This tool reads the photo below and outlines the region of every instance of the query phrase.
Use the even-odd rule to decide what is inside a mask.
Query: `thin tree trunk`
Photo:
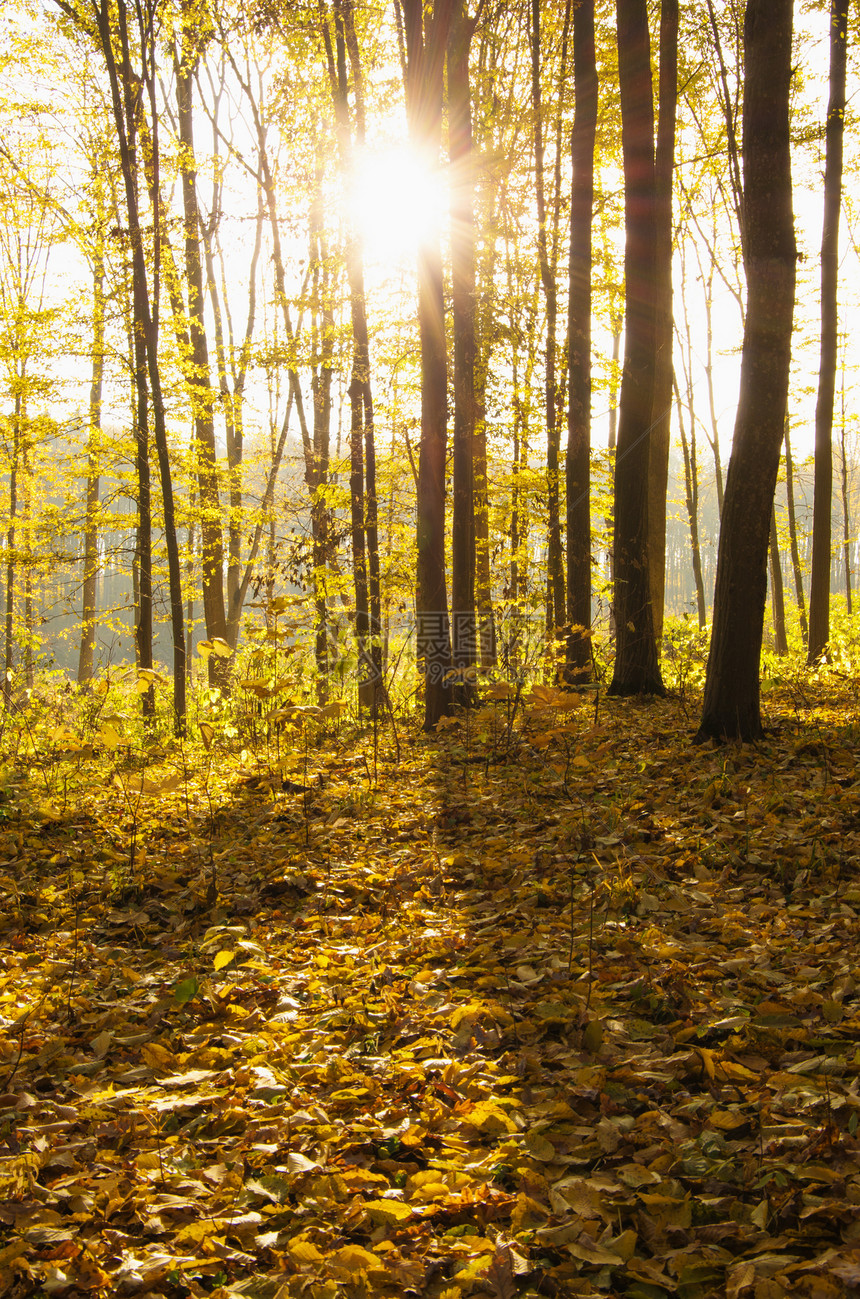
[[[559,468],[560,452],[559,396],[557,376],[557,291],[554,266],[549,253],[544,172],[543,114],[540,71],[541,33],[541,0],[531,0],[531,67],[535,170],[535,191],[538,225],[538,259],[546,309],[545,413],[547,446],[548,548],[547,553],[548,607],[547,638],[556,637],[565,622],[565,583],[561,544]],[[564,48],[572,4],[568,0],[565,11]],[[560,93],[562,92],[565,70],[562,66]],[[558,189],[555,194],[556,209],[561,199]]]
[[[141,64],[140,77],[132,70],[125,0],[117,0],[115,19],[108,0],[94,7],[99,39],[107,70],[128,213],[132,259],[135,365],[138,400],[137,450],[141,547],[140,561],[139,658],[142,669],[151,666],[151,559],[147,552],[151,522],[149,495],[147,414],[150,394],[154,436],[159,462],[168,571],[173,642],[173,693],[174,723],[177,733],[184,733],[186,712],[185,642],[180,565],[173,506],[172,483],[157,352],[161,216],[159,192],[157,122],[155,95],[154,45],[151,31],[142,29],[143,15],[138,11]],[[151,120],[151,149],[149,182],[153,208],[153,290],[150,298],[138,200],[137,122],[142,113],[142,93],[145,89]],[[155,708],[151,689],[142,695],[142,708],[149,719]],[[118,37],[120,64],[118,68],[114,52],[114,35]],[[78,19],[74,11],[67,9],[74,22]]]
[[[785,448],[786,482],[786,494],[791,558],[796,598],[801,630],[803,646],[808,644],[808,629],[801,562],[799,552],[794,489],[794,471],[790,437],[790,419],[786,411],[784,438]]]
[[[653,106],[647,0],[616,0],[625,195],[625,356],[621,388],[617,453],[615,464],[615,529],[614,540],[616,653],[611,695],[664,694],[657,654],[652,614],[649,563],[648,492],[650,433],[654,395],[656,352],[654,278],[656,229],[654,215],[655,178],[653,140]]]
[[[840,430],[841,474],[840,479],[842,514],[842,540],[845,570],[846,600],[846,611],[848,616],[852,617],[852,586],[850,520],[848,474],[848,460],[846,446],[845,389],[845,373],[843,364],[841,380],[841,419]]]
[[[778,537],[776,511],[772,506],[769,544],[772,605],[775,653],[782,658],[788,653],[788,645],[786,627],[784,592]]]
[[[22,395],[19,390],[15,395],[12,428],[13,445],[9,479],[9,519],[6,535],[6,579],[4,680],[3,685],[4,707],[7,712],[11,709],[13,700],[12,686],[14,666],[14,604],[17,562],[16,556],[18,500],[18,484],[20,457],[22,412]]]
[[[690,535],[692,563],[697,609],[698,627],[703,630],[706,624],[706,608],[698,525],[699,495],[697,453],[694,415],[692,405],[691,385],[688,377],[688,407],[690,414],[690,438],[688,442],[685,426],[680,391],[673,371],[673,381],[684,465],[685,485],[685,497]]]
[[[673,361],[673,315],[672,260],[673,255],[672,190],[676,133],[679,0],[662,0],[660,24],[659,103],[655,160],[655,209],[656,237],[655,282],[656,322],[655,327],[656,363],[650,441],[648,520],[649,532],[649,567],[654,635],[659,650],[662,637],[665,598],[666,516],[671,420]]]
[[[482,311],[480,338],[475,374],[475,429],[473,445],[473,491],[475,546],[475,603],[479,625],[480,659],[482,668],[493,667],[497,660],[497,646],[490,559],[490,541],[487,449],[486,388],[492,347],[493,327],[488,312]]]
[[[209,351],[204,316],[204,283],[200,244],[200,218],[197,194],[197,176],[193,124],[193,92],[194,74],[199,56],[198,19],[191,0],[182,0],[180,45],[174,56],[184,223],[184,259],[187,300],[186,312],[190,351],[187,379],[190,391],[196,444],[202,554],[202,590],[207,639],[218,638],[227,642],[227,628],[223,572],[224,564],[221,508],[217,472],[214,427],[214,396],[211,385]],[[209,685],[227,686],[230,669],[228,659],[213,653],[207,657]]]
[[[721,522],[712,633],[701,722],[697,738],[756,740],[761,734],[759,668],[767,587],[767,560],[772,511],[787,400],[797,257],[792,206],[789,118],[793,0],[748,0],[744,25],[745,73],[743,144],[745,257],[748,293],[738,409]]]
[[[167,556],[169,597],[173,648],[173,694],[174,728],[177,735],[184,735],[186,728],[186,653],[180,559],[175,517],[172,478],[158,355],[161,229],[163,220],[160,197],[158,123],[156,98],[155,43],[150,32],[144,31],[139,15],[141,59],[141,87],[146,88],[150,114],[152,149],[150,162],[153,229],[153,285],[151,299],[147,284],[145,263],[142,267],[143,302],[144,314],[142,323],[145,341],[147,372],[152,403],[153,434],[159,467],[165,547]],[[130,73],[129,50],[125,25],[124,0],[118,6],[125,73]],[[140,105],[129,103],[128,112],[139,111]],[[142,242],[138,240],[138,257],[143,258]],[[124,78],[124,87],[131,88],[127,74]]]
[[[357,238],[353,250],[352,275],[350,279],[354,336],[356,340],[355,373],[361,385],[364,456],[364,522],[366,542],[369,615],[369,653],[366,666],[365,702],[374,712],[378,706],[380,694],[384,689],[384,663],[382,637],[382,611],[374,409],[371,378],[369,335],[362,246]],[[349,61],[355,106],[356,137],[360,146],[365,145],[366,125],[363,72],[355,25],[353,0],[337,0],[342,9],[343,30]]]
[[[334,334],[335,330],[332,276],[324,231],[322,205],[323,160],[318,157],[315,187],[310,217],[312,284],[311,300],[315,318],[315,365],[312,377],[314,476],[308,486],[311,499],[312,581],[316,620],[315,635],[316,689],[318,703],[323,704],[328,701],[329,687],[328,622],[326,580],[330,543],[330,512],[326,502],[324,488],[328,478],[330,454]]]
[[[22,443],[22,513],[21,518],[23,539],[22,554],[24,609],[23,627],[24,635],[24,682],[27,690],[32,690],[34,685],[34,654],[33,566],[34,560],[32,538],[32,469],[30,455],[31,444],[29,436],[25,433]]]
[[[93,253],[93,332],[87,456],[86,505],[84,532],[84,569],[82,594],[81,637],[77,679],[79,684],[88,682],[93,675],[96,627],[96,603],[98,568],[98,523],[100,480],[99,470],[102,392],[104,375],[105,279],[103,227],[99,226],[96,232],[96,243]]]
[[[821,251],[821,332],[819,377],[815,422],[813,536],[810,590],[808,661],[811,666],[825,656],[830,636],[831,518],[833,482],[832,453],[833,414],[838,353],[838,240],[842,185],[849,0],[830,0],[830,81],[827,119],[824,188],[824,212]]]
[[[453,437],[452,604],[452,665],[461,675],[455,682],[455,698],[466,706],[476,699],[474,685],[463,675],[476,664],[477,648],[475,609],[476,560],[475,523],[474,454],[476,423],[475,373],[476,369],[476,269],[475,188],[469,62],[474,23],[468,16],[464,0],[453,0],[447,55],[448,131],[451,178],[450,188],[451,288],[452,297],[454,414]]]
[[[425,239],[418,253],[418,311],[421,357],[421,439],[419,455],[417,517],[417,601],[419,658],[422,662],[425,685],[425,730],[432,730],[451,707],[452,696],[450,680],[451,646],[445,566],[445,483],[447,436],[447,360],[444,313],[444,280],[439,234],[435,231]],[[407,113],[412,141],[431,168],[438,166],[441,140],[443,73],[451,9],[446,0],[437,0],[425,10],[423,0],[403,0],[407,61]]]
[[[568,345],[569,396],[566,460],[567,611],[570,628],[567,641],[566,674],[570,682],[584,682],[590,679],[592,653],[590,644],[592,587],[591,503],[590,492],[591,404],[592,231],[594,200],[594,159],[598,102],[593,0],[584,0],[573,12],[573,49],[575,96],[574,119],[571,138],[572,175],[571,186],[571,232],[569,262]]]
[[[705,370],[708,396],[711,433],[709,439],[714,461],[718,514],[721,518],[723,508],[724,488],[719,439],[719,427],[716,409],[716,403],[713,378],[713,324],[712,301],[713,269],[712,264],[705,286],[706,334],[706,359]]]

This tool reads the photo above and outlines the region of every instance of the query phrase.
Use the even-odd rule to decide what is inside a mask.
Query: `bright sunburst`
[[[448,196],[442,172],[430,169],[408,145],[383,150],[365,152],[357,159],[350,197],[351,212],[368,257],[376,260],[393,262],[415,254],[422,243],[441,227],[448,209]]]

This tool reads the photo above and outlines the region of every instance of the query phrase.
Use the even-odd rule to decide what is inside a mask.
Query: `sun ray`
[[[374,260],[395,262],[415,255],[419,248],[440,228],[448,209],[448,196],[443,171],[430,167],[408,144],[380,150],[366,150],[357,158],[348,197],[350,214],[368,257]]]

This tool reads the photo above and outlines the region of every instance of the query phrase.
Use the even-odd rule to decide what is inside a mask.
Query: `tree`
[[[696,738],[755,740],[761,735],[759,667],[767,586],[767,557],[787,398],[797,256],[793,219],[789,120],[793,0],[748,0],[744,25],[743,202],[744,253],[748,292],[738,407],[721,520],[712,633],[701,722]]]
[[[593,0],[583,0],[573,12],[573,48],[575,103],[571,142],[572,161],[569,272],[568,339],[569,396],[566,459],[567,613],[570,626],[567,643],[566,674],[571,681],[586,681],[590,675],[591,653],[590,635],[592,590],[591,571],[592,558],[590,478],[592,367],[591,363],[592,271],[592,231],[594,200],[594,154],[598,106],[598,87],[596,61]]]
[[[832,450],[833,416],[838,350],[838,238],[841,202],[844,123],[845,114],[849,0],[830,0],[830,64],[824,183],[824,212],[821,249],[821,333],[819,378],[815,420],[815,459],[812,560],[810,588],[808,662],[814,665],[826,652],[828,643],[831,563],[831,510],[833,483]]]
[[[0,173],[0,373],[4,395],[9,399],[9,413],[2,421],[8,472],[9,500],[6,531],[4,636],[2,696],[5,709],[13,705],[16,650],[23,649],[26,686],[32,686],[32,578],[31,475],[33,451],[42,423],[31,408],[34,400],[49,391],[44,369],[49,334],[57,325],[59,310],[47,300],[48,266],[61,236],[55,210],[44,185],[35,188],[12,167],[12,175]],[[23,605],[23,616],[16,627],[15,607]]]
[[[453,0],[447,55],[448,134],[451,177],[451,297],[452,307],[454,414],[453,439],[452,600],[452,663],[460,679],[454,682],[457,700],[468,705],[474,699],[474,689],[464,675],[476,662],[475,436],[476,432],[476,274],[475,179],[469,55],[477,20],[469,16],[464,0]]]
[[[664,615],[667,490],[671,424],[673,362],[673,306],[672,271],[673,249],[672,198],[675,154],[679,9],[678,0],[661,0],[659,51],[659,102],[654,170],[655,198],[655,334],[656,362],[650,439],[648,520],[649,534],[649,569],[654,636],[658,646],[661,641]]]
[[[421,434],[418,474],[417,527],[417,633],[425,686],[424,730],[432,730],[451,705],[451,643],[445,567],[445,469],[447,442],[447,356],[444,315],[444,276],[438,231],[425,236],[418,253],[418,308],[421,360]],[[401,0],[406,49],[406,105],[412,143],[430,169],[438,166],[441,138],[443,98],[443,73],[451,15],[450,0],[434,0],[426,7],[422,0]]]
[[[558,379],[557,338],[558,295],[556,281],[558,254],[558,236],[561,195],[560,172],[560,126],[564,87],[567,71],[567,51],[571,12],[571,0],[565,4],[559,75],[559,99],[557,139],[551,214],[547,212],[544,169],[545,157],[542,91],[541,84],[541,0],[531,0],[530,21],[531,66],[538,260],[546,311],[546,355],[544,400],[547,444],[547,494],[548,516],[547,559],[547,636],[556,638],[565,624],[565,582],[560,523],[560,425],[561,393]]]
[[[353,222],[348,222],[346,241],[346,267],[350,293],[350,309],[353,349],[348,395],[350,402],[350,479],[351,525],[356,611],[355,623],[361,666],[358,703],[375,710],[383,683],[380,572],[377,511],[375,430],[363,253],[359,233]],[[354,176],[354,140],[362,147],[366,139],[366,116],[362,70],[352,0],[334,0],[333,16],[335,39],[333,47],[327,18],[323,30],[332,99],[334,104],[341,178],[348,192]],[[353,88],[355,129],[352,124],[349,102],[349,79]]]
[[[181,733],[185,730],[186,698],[184,616],[171,470],[158,353],[161,208],[157,127],[154,8],[149,4],[135,7],[140,71],[135,71],[126,0],[89,0],[78,7],[70,0],[54,0],[60,10],[98,46],[104,59],[124,186],[132,266],[134,370],[137,398],[135,439],[137,449],[139,537],[137,648],[138,667],[145,672],[152,671],[152,577],[149,448],[149,419],[151,411],[161,486],[173,640],[173,700],[175,729]],[[150,191],[153,221],[153,285],[149,285],[139,189],[144,175]],[[140,138],[147,107],[150,115],[147,156],[141,168]],[[147,717],[153,716],[152,687],[142,693],[142,706]]]
[[[204,316],[205,301],[204,268],[201,252],[201,222],[197,191],[197,171],[194,137],[194,79],[202,48],[211,30],[210,22],[190,0],[182,0],[178,34],[174,51],[174,63],[184,226],[184,258],[188,352],[186,371],[191,400],[195,439],[202,548],[202,592],[207,639],[227,640],[228,635],[223,580],[224,561],[221,512],[216,461],[214,418],[214,394],[212,390],[208,342]],[[228,659],[213,652],[207,659],[210,684],[226,684],[229,672]]]
[[[659,668],[653,622],[649,566],[648,490],[651,428],[656,372],[656,309],[654,273],[656,261],[654,123],[647,5],[645,0],[616,0],[625,197],[625,350],[619,407],[618,438],[615,466],[615,523],[614,546],[616,653],[611,695],[665,694]]]

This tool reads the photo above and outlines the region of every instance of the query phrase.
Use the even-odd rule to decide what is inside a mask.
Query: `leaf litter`
[[[636,1299],[844,1294],[860,1287],[860,870],[860,784],[857,780],[855,700],[771,701],[776,725],[759,747],[692,750],[678,703],[583,702],[544,688],[514,720],[505,699],[394,755],[364,735],[325,739],[285,765],[265,762],[240,776],[237,759],[172,767],[170,755],[119,787],[90,773],[66,807],[30,797],[25,780],[0,829],[0,1297],[111,1295],[337,1299],[341,1296],[621,1295]]]

